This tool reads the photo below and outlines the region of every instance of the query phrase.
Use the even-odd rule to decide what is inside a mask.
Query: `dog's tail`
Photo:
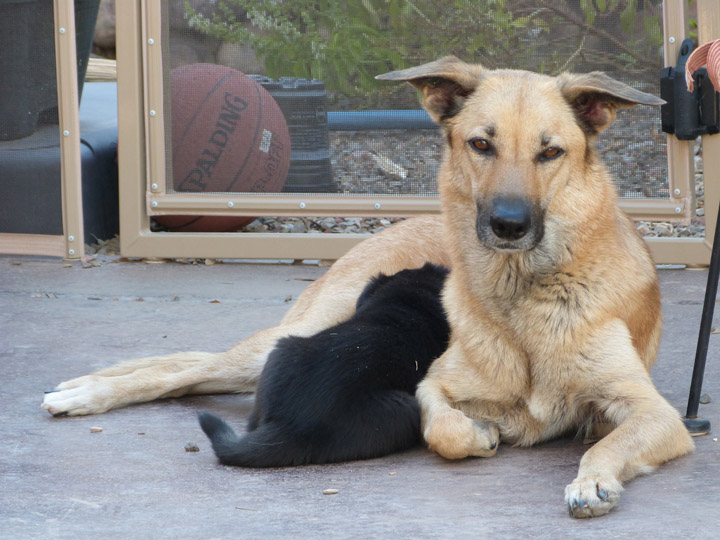
[[[221,464],[245,467],[276,467],[300,465],[308,462],[307,458],[297,446],[281,438],[272,425],[266,424],[242,436],[238,436],[234,430],[222,419],[208,412],[200,412],[198,416],[201,427],[210,440],[214,451]]]

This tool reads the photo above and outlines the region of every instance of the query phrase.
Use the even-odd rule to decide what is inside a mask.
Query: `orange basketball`
[[[262,192],[269,193],[281,191],[289,168],[291,153],[289,132],[284,116],[274,99],[260,84],[236,70],[220,65],[201,63],[176,68],[171,72],[173,189],[177,192],[232,193]],[[153,219],[173,231],[223,232],[236,230],[253,221],[254,217],[190,216],[160,216]]]

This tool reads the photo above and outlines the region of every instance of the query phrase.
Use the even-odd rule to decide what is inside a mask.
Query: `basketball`
[[[243,193],[254,192],[271,193],[281,191],[289,168],[291,153],[289,132],[283,113],[271,95],[260,84],[236,70],[220,65],[202,63],[183,66],[172,70],[170,77],[171,85],[173,190],[180,193]],[[218,216],[156,216],[155,220],[172,231],[193,232],[224,232],[237,230],[256,218],[245,216],[232,217]]]

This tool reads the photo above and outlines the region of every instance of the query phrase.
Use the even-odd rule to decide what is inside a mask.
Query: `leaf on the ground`
[[[97,260],[97,255],[84,255],[81,260],[82,268],[93,268],[101,266],[101,262]]]

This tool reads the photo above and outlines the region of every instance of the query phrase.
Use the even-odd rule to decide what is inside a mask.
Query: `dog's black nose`
[[[524,237],[529,231],[531,227],[531,220],[532,210],[530,204],[525,200],[518,198],[507,198],[501,197],[494,200],[492,206],[492,213],[490,219],[490,226],[494,234],[500,239],[513,241]]]

